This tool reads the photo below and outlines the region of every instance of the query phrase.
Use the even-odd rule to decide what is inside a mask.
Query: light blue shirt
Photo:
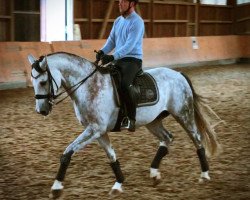
[[[109,36],[105,44],[101,50],[106,54],[110,53],[113,49],[115,49],[113,55],[115,60],[120,59],[126,57],[132,57],[140,59],[144,58],[143,57],[143,45],[144,25],[144,21],[135,11],[125,18],[122,16],[118,17],[115,21]]]

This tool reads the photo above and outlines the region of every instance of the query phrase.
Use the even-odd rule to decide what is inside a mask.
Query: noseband
[[[57,104],[58,104],[64,100],[73,93],[89,78],[97,71],[97,68],[90,74],[85,78],[69,88],[62,92],[56,95],[55,94],[53,86],[53,82],[54,82],[58,90],[59,88],[49,69],[47,60],[47,56],[42,56],[32,64],[32,69],[35,69],[38,73],[38,75],[34,77],[31,71],[31,77],[35,79],[36,79],[46,72],[47,72],[48,76],[49,88],[49,93],[44,95],[40,94],[36,94],[35,97],[35,99],[48,99],[50,104],[53,105],[54,103],[54,100],[58,98],[58,97],[67,92],[68,94],[68,95],[59,101],[54,104]],[[40,62],[45,58],[46,63],[46,67],[44,71],[40,66]]]

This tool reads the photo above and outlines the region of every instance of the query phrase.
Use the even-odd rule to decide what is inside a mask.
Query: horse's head
[[[51,74],[49,67],[48,66],[47,59],[48,58],[43,56],[38,59],[31,55],[29,55],[28,58],[32,68],[31,74],[31,78],[34,89],[36,101],[36,111],[40,114],[44,115],[45,116],[49,114],[52,109],[53,101],[53,100],[55,96],[55,92],[58,88],[58,86]]]

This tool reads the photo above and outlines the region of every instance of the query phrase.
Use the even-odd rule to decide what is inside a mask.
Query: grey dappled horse
[[[95,140],[97,140],[106,153],[110,161],[111,167],[116,177],[116,181],[113,186],[110,193],[121,193],[124,179],[116,154],[109,140],[108,133],[115,125],[119,110],[114,97],[114,89],[112,84],[110,75],[100,73],[94,64],[83,58],[69,53],[62,52],[59,52],[40,57],[38,60],[31,55],[28,58],[32,66],[31,74],[36,100],[36,111],[41,114],[46,116],[51,112],[54,100],[58,97],[59,89],[62,88],[67,92],[73,102],[76,116],[85,129],[65,150],[60,161],[60,167],[53,185],[51,189],[53,195],[58,194],[63,188],[62,183],[64,179],[66,171],[69,165],[72,155],[82,149]],[[159,94],[159,101],[154,105],[146,106],[137,108],[136,127],[144,126],[159,139],[160,143],[159,148],[152,162],[150,170],[150,177],[158,184],[160,177],[159,166],[162,158],[168,153],[168,149],[172,139],[171,134],[163,127],[162,120],[170,114],[174,117],[179,124],[184,128],[193,142],[196,148],[201,167],[201,173],[200,180],[210,180],[208,163],[206,157],[206,153],[213,154],[219,145],[216,138],[215,133],[205,115],[209,110],[204,108],[207,107],[200,96],[196,94],[188,77],[176,71],[166,68],[155,68],[146,70],[155,80],[158,86]]]

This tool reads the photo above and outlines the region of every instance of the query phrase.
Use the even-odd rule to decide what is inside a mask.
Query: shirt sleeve
[[[143,39],[144,31],[144,22],[141,20],[136,20],[131,26],[129,30],[128,35],[126,42],[123,46],[118,49],[116,49],[116,51],[113,56],[114,56],[115,61],[116,60],[121,58],[128,54],[128,52],[131,52],[138,42],[140,42],[141,39]]]
[[[114,23],[109,36],[105,44],[102,48],[101,50],[105,53],[103,54],[107,54],[111,52],[115,47],[115,28],[116,22],[114,22]]]

